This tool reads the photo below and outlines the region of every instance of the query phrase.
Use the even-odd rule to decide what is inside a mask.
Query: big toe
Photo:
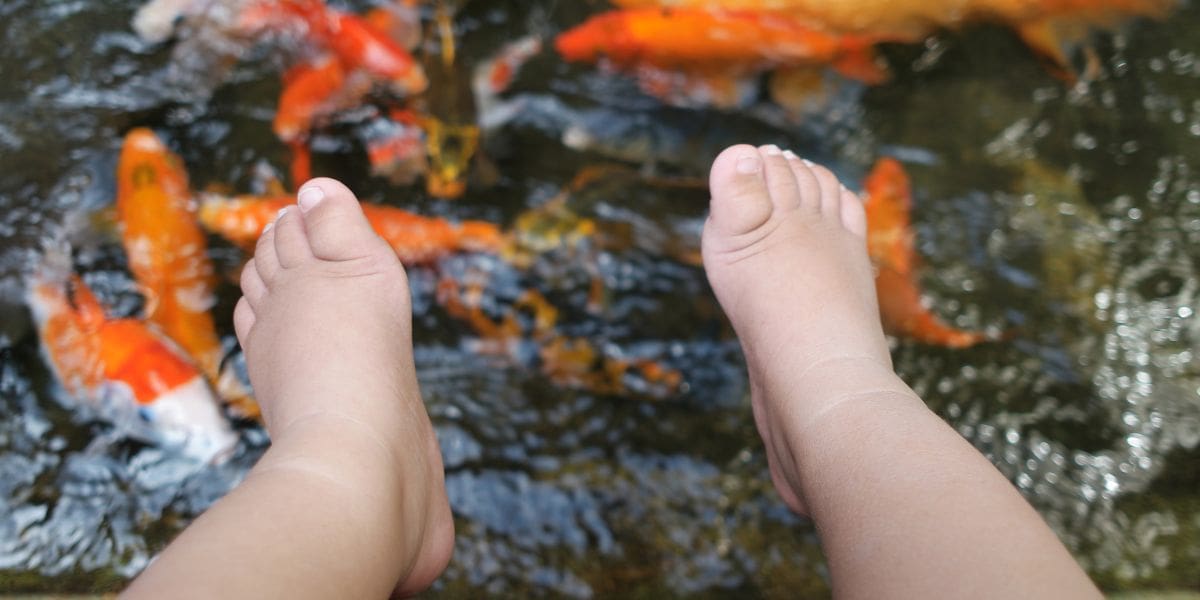
[[[367,219],[358,200],[348,188],[336,180],[325,178],[319,178],[307,182],[299,191],[297,200],[304,219],[309,243],[314,257],[330,261],[345,261],[365,258],[381,250],[381,241]]]
[[[710,190],[712,197],[710,212],[710,221],[715,233],[730,236],[742,235],[753,231],[765,224],[774,212],[765,177],[763,157],[756,148],[748,145],[737,145],[724,150],[714,162],[710,176]]]

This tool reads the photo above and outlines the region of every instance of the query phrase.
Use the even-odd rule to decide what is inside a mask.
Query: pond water
[[[368,175],[360,149],[335,126],[316,139],[315,171],[345,179],[364,198],[428,214],[509,224],[554,197],[586,166],[610,165],[616,174],[570,195],[570,210],[629,239],[587,253],[551,254],[520,270],[493,256],[465,254],[413,269],[417,371],[446,459],[448,489],[458,525],[455,559],[430,595],[529,594],[570,597],[727,596],[731,591],[774,598],[827,594],[827,575],[812,526],[789,513],[771,489],[750,413],[741,353],[698,267],[688,260],[706,209],[706,191],[691,184],[723,146],[741,141],[787,145],[857,183],[880,155],[898,157],[912,173],[923,288],[934,311],[960,328],[1012,332],[1005,340],[956,351],[894,339],[896,368],[923,398],[1018,485],[1105,590],[1200,587],[1200,271],[1200,8],[1185,4],[1166,22],[1137,21],[1094,40],[1101,75],[1073,86],[1049,75],[1009,31],[987,26],[941,35],[923,45],[885,48],[895,80],[871,89],[842,85],[810,120],[792,125],[765,105],[732,113],[664,107],[618,76],[562,63],[549,52],[532,60],[503,98],[521,111],[486,137],[482,152],[499,176],[452,203],[430,198],[420,187],[395,187]],[[129,29],[137,1],[5,0],[0,15],[0,309],[0,591],[84,592],[120,589],[179,530],[238,481],[267,445],[261,429],[243,423],[240,454],[220,467],[200,467],[170,452],[112,436],[112,426],[72,407],[42,360],[23,300],[24,280],[49,240],[70,240],[77,269],[117,315],[135,315],[142,306],[118,240],[88,216],[113,204],[115,164],[123,133],[135,126],[151,126],[183,157],[195,186],[250,191],[264,169],[286,173],[289,154],[270,132],[281,66],[269,52],[251,52],[218,83],[172,59],[170,46],[144,44]],[[471,329],[448,315],[435,299],[439,279],[489,273],[484,305],[509,305],[526,287],[541,290],[561,310],[559,328],[617,355],[658,359],[684,376],[679,392],[665,395],[635,384],[622,394],[600,394],[556,384],[526,361],[483,355]],[[603,8],[598,2],[508,0],[467,3],[456,19],[467,65],[526,33],[550,35]],[[216,313],[233,360],[238,360],[230,317],[238,289],[225,281]],[[241,253],[214,238],[211,252],[221,267],[235,270]],[[593,275],[606,284],[605,311],[588,310]]]

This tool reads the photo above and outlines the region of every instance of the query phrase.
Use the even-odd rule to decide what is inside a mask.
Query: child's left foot
[[[242,277],[243,298],[235,310],[235,324],[267,428],[277,448],[299,448],[298,454],[288,450],[283,461],[269,452],[260,468],[282,465],[317,471],[331,479],[351,478],[361,464],[358,456],[382,457],[380,479],[399,482],[397,509],[404,525],[401,556],[416,556],[410,564],[397,565],[400,594],[412,594],[428,586],[444,569],[453,548],[453,524],[445,492],[441,455],[418,389],[412,353],[410,294],[404,270],[390,247],[373,232],[352,192],[334,180],[320,179],[307,183],[299,194],[299,206],[289,207],[263,235]],[[345,481],[346,487],[362,486],[356,481]]]

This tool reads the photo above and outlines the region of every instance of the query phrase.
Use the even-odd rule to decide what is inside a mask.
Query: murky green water
[[[737,114],[663,108],[626,82],[544,56],[531,63],[506,98],[523,108],[516,119],[488,137],[486,154],[502,176],[456,203],[432,201],[419,189],[395,189],[367,176],[362,155],[335,127],[318,142],[317,171],[347,180],[363,197],[423,212],[507,223],[555,195],[584,165],[617,164],[659,175],[698,176],[721,147],[739,141],[787,143],[856,182],[879,155],[898,156],[914,175],[925,290],[938,313],[962,327],[1016,332],[1011,340],[955,352],[897,340],[893,349],[899,371],[928,402],[1016,483],[1105,589],[1200,588],[1200,272],[1200,9],[1186,6],[1165,23],[1138,22],[1096,41],[1105,76],[1073,89],[1050,77],[1004,29],[980,28],[886,51],[898,78],[879,89],[841,91],[821,115],[796,127],[758,109]],[[436,589],[444,595],[477,594],[632,597],[826,594],[826,574],[811,526],[788,513],[771,490],[749,410],[739,351],[698,268],[681,263],[666,249],[694,245],[707,200],[704,191],[613,178],[572,198],[575,211],[636,235],[632,247],[601,251],[595,263],[611,294],[602,316],[586,311],[589,279],[575,258],[549,257],[521,272],[492,257],[465,255],[413,270],[418,370],[446,457],[447,482],[459,530],[455,559]],[[135,314],[141,305],[117,241],[91,228],[85,214],[113,202],[115,161],[122,134],[132,126],[151,125],[183,156],[197,187],[219,184],[248,191],[262,166],[285,170],[287,154],[270,133],[279,66],[267,51],[250,56],[207,96],[203,80],[181,78],[167,48],[143,45],[127,28],[136,1],[7,0],[0,5],[0,215],[0,591],[109,591],[138,571],[166,540],[237,481],[265,446],[263,433],[245,426],[242,455],[220,468],[196,468],[168,452],[105,436],[112,427],[69,407],[41,360],[21,302],[22,281],[48,238],[72,240],[78,269],[117,314]],[[486,302],[504,305],[526,287],[540,288],[563,310],[562,329],[629,355],[659,357],[685,374],[688,389],[673,398],[599,396],[553,386],[531,366],[475,355],[471,331],[444,313],[433,298],[439,276],[491,272]],[[459,18],[467,59],[476,60],[525,32],[552,33],[601,8],[598,3],[511,0],[470,4]],[[232,348],[230,314],[237,290],[225,284],[217,314]],[[573,126],[593,135],[587,150],[564,147],[564,133]],[[214,256],[226,267],[237,265],[238,251],[214,241]]]

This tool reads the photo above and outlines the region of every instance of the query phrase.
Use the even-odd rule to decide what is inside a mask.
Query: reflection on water
[[[492,257],[465,254],[412,270],[418,371],[446,458],[447,484],[459,527],[455,560],[438,587],[446,595],[486,592],[590,596],[745,593],[787,597],[826,590],[815,534],[773,496],[748,408],[741,355],[690,255],[703,217],[706,193],[688,185],[722,145],[743,140],[784,143],[824,161],[853,182],[880,153],[899,157],[913,172],[923,283],[934,310],[960,328],[1014,332],[1013,339],[956,352],[897,340],[896,367],[924,398],[1019,486],[1102,585],[1109,589],[1195,585],[1189,566],[1200,560],[1200,508],[1194,473],[1200,468],[1200,164],[1200,10],[1189,7],[1165,24],[1139,23],[1096,44],[1107,74],[1069,89],[1048,75],[1007,33],[984,28],[922,47],[887,50],[898,79],[880,88],[838,90],[821,118],[796,126],[762,108],[735,114],[662,108],[626,81],[539,56],[501,100],[483,149],[501,173],[497,183],[449,205],[368,177],[358,151],[332,130],[317,147],[316,170],[345,178],[366,197],[424,213],[509,223],[558,196],[584,166],[616,163],[627,170],[569,195],[567,207],[609,235],[585,255],[546,255],[521,270]],[[0,70],[0,307],[0,590],[111,589],[138,570],[176,531],[238,481],[266,444],[260,430],[242,424],[243,451],[222,468],[204,468],[113,434],[111,426],[69,405],[42,362],[21,305],[22,275],[36,264],[43,239],[70,239],[87,282],[116,314],[135,314],[142,306],[117,243],[85,214],[110,205],[119,135],[136,124],[154,126],[182,154],[196,182],[249,190],[264,164],[283,170],[288,156],[269,133],[279,69],[267,57],[235,64],[226,84],[203,93],[162,83],[182,76],[166,48],[146,46],[127,30],[134,0],[101,4],[17,0],[0,5],[0,29],[9,49]],[[498,311],[532,286],[558,306],[563,333],[588,339],[610,353],[658,358],[683,374],[686,387],[677,397],[601,396],[551,385],[529,361],[480,355],[472,331],[443,312],[435,296],[440,278],[486,276],[482,304]],[[529,25],[525,2],[470,4],[461,16],[467,58],[483,57]],[[556,28],[582,20],[585,6],[538,1]],[[225,284],[217,314],[227,344],[235,287]],[[235,267],[237,250],[217,244],[217,262]],[[593,310],[593,277],[604,283],[603,311]]]

